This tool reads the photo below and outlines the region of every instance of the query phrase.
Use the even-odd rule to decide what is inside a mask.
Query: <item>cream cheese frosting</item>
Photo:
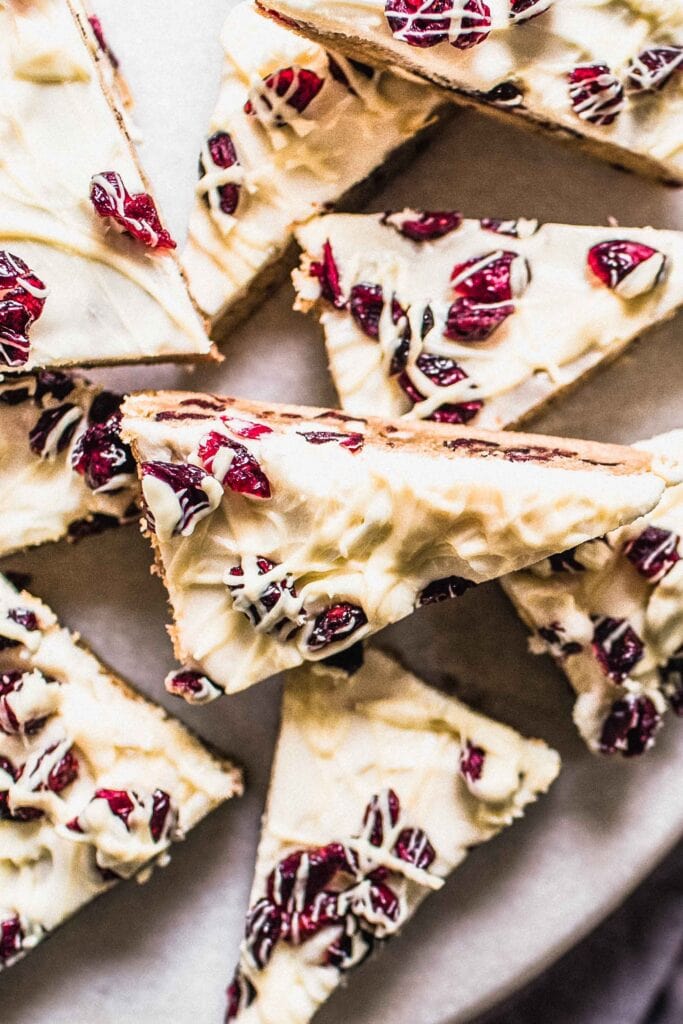
[[[0,381],[0,555],[67,536],[76,539],[93,532],[137,519],[136,499],[139,493],[135,468],[129,449],[118,439],[117,418],[121,397],[90,383],[82,377],[55,371],[42,371],[35,374],[13,375]]]
[[[378,415],[445,419],[449,416],[495,430],[518,422],[604,360],[613,357],[648,327],[672,316],[683,303],[683,233],[649,228],[596,227],[544,224],[529,220],[471,220],[453,212],[429,213],[407,210],[395,214],[352,215],[336,214],[313,219],[295,233],[303,251],[301,268],[293,273],[298,309],[320,311],[331,371],[343,408],[358,416],[370,411]],[[339,285],[334,295],[320,270],[326,257]]]
[[[447,875],[464,860],[469,849],[490,839],[522,815],[525,807],[548,789],[559,771],[559,756],[539,741],[525,739],[515,732],[471,710],[456,699],[425,686],[387,654],[367,648],[364,664],[349,680],[305,667],[288,675],[279,738],[257,858],[246,932],[234,981],[230,987],[228,1019],[250,1024],[306,1024],[339,984],[347,971],[385,939],[397,933],[429,893],[438,891]]]
[[[450,88],[458,96],[500,116],[519,118],[583,140],[607,159],[679,183],[683,180],[683,76],[679,73],[683,56],[683,3],[654,0],[549,0],[533,3],[523,0],[455,0],[409,4],[396,0],[259,0],[259,9],[285,19],[302,32],[363,59],[392,63]]]
[[[23,333],[29,344],[17,359],[13,343],[17,311],[6,307],[11,279],[0,275],[0,370],[197,357],[212,351],[202,323],[189,297],[174,254],[150,249],[96,214],[90,199],[90,179],[107,171],[119,174],[131,195],[148,192],[114,99],[111,64],[94,52],[92,31],[80,4],[75,10],[64,0],[7,0],[0,8],[0,264],[10,255],[30,269],[43,287],[40,312],[33,306]]]
[[[531,650],[553,654],[577,694],[573,717],[583,738],[594,752],[635,756],[652,747],[664,713],[671,706],[678,715],[683,714],[683,533],[683,485],[669,489],[655,509],[630,525],[503,580],[503,586],[532,632]],[[683,430],[676,430],[638,445],[642,450],[683,456]]]
[[[166,857],[170,842],[181,838],[222,801],[241,792],[240,771],[214,757],[180,725],[108,672],[77,638],[59,625],[52,611],[30,594],[17,591],[5,577],[0,577],[0,893],[0,969],[15,962],[74,912],[121,878],[128,878]]]
[[[229,12],[221,37],[225,57],[219,98],[200,157],[200,169],[187,243],[182,258],[195,299],[215,324],[247,296],[260,275],[284,256],[292,241],[292,225],[341,200],[353,187],[364,181],[409,139],[432,122],[446,105],[442,94],[406,76],[360,66],[305,40],[274,22],[265,22],[250,3],[242,3]]]
[[[205,700],[223,690],[236,692],[278,671],[334,655],[425,604],[462,593],[465,589],[628,522],[656,505],[668,480],[680,480],[680,466],[617,447],[507,433],[497,434],[416,422],[358,419],[315,408],[280,406],[180,392],[156,392],[126,398],[121,432],[139,462],[144,502],[143,525],[153,541],[173,609],[175,653],[197,677],[185,696]],[[182,680],[168,682],[172,692],[182,692]]]

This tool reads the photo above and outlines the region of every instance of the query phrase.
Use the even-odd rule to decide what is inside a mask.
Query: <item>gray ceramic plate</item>
[[[467,1020],[539,973],[618,904],[683,832],[683,806],[678,765],[683,754],[683,726],[672,719],[655,753],[635,765],[591,760],[573,733],[567,687],[548,661],[527,656],[525,633],[496,585],[487,586],[450,605],[428,608],[385,636],[427,680],[454,687],[477,706],[558,746],[567,766],[553,792],[502,838],[475,852],[440,895],[429,900],[401,939],[356,974],[319,1017],[320,1024],[452,1024]],[[197,712],[166,699],[161,682],[172,661],[164,627],[167,618],[162,587],[149,573],[149,550],[134,528],[71,546],[57,544],[8,561],[8,565],[33,573],[35,590],[110,663],[148,694],[163,701],[202,735],[247,765],[249,794],[208,820],[146,887],[123,886],[98,901],[0,981],[2,1024],[169,1024],[218,1024],[224,1012],[224,989],[236,961],[278,713],[278,685],[271,682]],[[464,113],[417,163],[377,199],[376,207],[460,207],[469,215],[512,216],[599,224],[612,214],[623,223],[683,228],[683,208],[677,192],[630,177],[559,147]],[[145,134],[144,155],[177,234],[182,233],[196,171],[196,157],[217,91],[220,65],[218,38],[226,0],[100,0],[98,7],[139,102],[136,120]],[[334,402],[316,326],[290,311],[291,293],[286,287],[234,337],[219,370],[139,369],[99,375],[118,387],[190,386],[267,399],[321,403]],[[537,423],[540,430],[627,442],[680,424],[683,365],[676,339],[681,319],[644,339],[630,354]]]

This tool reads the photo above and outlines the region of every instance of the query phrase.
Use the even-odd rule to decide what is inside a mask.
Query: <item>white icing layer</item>
[[[150,252],[142,244],[111,229],[94,211],[88,195],[91,176],[110,170],[120,173],[130,193],[147,191],[127,138],[105,96],[101,83],[112,80],[109,63],[92,59],[90,27],[81,28],[66,0],[36,0],[30,4],[9,0],[0,9],[0,247],[23,259],[49,290],[43,313],[29,328],[30,352],[25,368],[183,357],[210,352],[210,345],[184,285],[174,256]]]
[[[387,934],[392,934],[411,917],[418,905],[465,857],[469,848],[488,840],[522,814],[526,805],[549,788],[559,769],[559,756],[539,741],[526,740],[513,731],[478,714],[457,701],[425,686],[387,655],[368,648],[364,666],[353,678],[343,680],[305,668],[289,676],[285,696],[281,731],[272,772],[269,799],[258,853],[251,899],[252,906],[267,893],[267,878],[278,862],[294,852],[339,842],[367,857],[369,865],[379,862],[389,867],[386,883],[399,898],[400,915]],[[305,1024],[340,982],[344,974],[324,963],[326,947],[339,935],[339,927],[330,927],[299,945],[280,940],[264,969],[256,970],[243,944],[240,967],[255,989],[253,1000],[234,1018],[242,1024]],[[403,828],[422,829],[434,852],[434,861],[422,870],[387,852]],[[381,848],[369,841],[371,827],[362,828],[364,811],[374,795],[380,796],[379,809],[384,824]],[[473,787],[459,769],[471,746],[484,756],[480,777]],[[399,820],[392,828],[387,793],[392,789],[400,803]]]
[[[446,39],[427,49],[412,46],[391,31],[384,11],[384,0],[261,0],[258,6],[293,20],[312,35],[335,36],[353,51],[368,53],[510,112],[525,113],[538,123],[556,126],[604,145],[607,159],[619,158],[617,150],[646,158],[660,175],[681,182],[683,175],[683,77],[674,70],[664,88],[645,91],[634,91],[630,75],[637,58],[650,49],[683,44],[683,3],[679,0],[666,3],[631,0],[558,0],[532,20],[514,21],[509,0],[486,0],[492,17],[489,37],[469,49],[458,49]],[[611,124],[595,123],[587,119],[597,100],[576,98],[578,110],[573,107],[568,76],[576,67],[607,65],[608,72],[599,99],[603,113],[619,111]],[[512,83],[518,92],[498,100],[486,94],[504,83]],[[456,3],[453,12],[462,11],[462,4]]]
[[[239,163],[226,168],[216,167],[205,144],[201,156],[204,173],[197,187],[197,200],[192,213],[188,242],[182,257],[195,298],[212,320],[217,320],[247,293],[258,273],[282,256],[291,242],[293,225],[336,201],[380,166],[388,155],[431,121],[443,98],[432,89],[389,72],[377,72],[368,77],[337,55],[334,66],[321,48],[258,16],[250,3],[242,3],[229,12],[222,35],[225,60],[219,100],[207,132],[207,139],[219,131],[230,134]],[[267,77],[290,67],[312,71],[324,81],[320,92],[300,114],[288,101],[296,92],[296,80],[282,96],[262,85]],[[221,211],[218,187],[236,183],[240,188],[238,207],[232,215]],[[332,68],[347,77],[348,85],[333,78]],[[256,114],[250,116],[243,108],[250,101]]]
[[[498,429],[520,420],[559,389],[564,388],[602,360],[613,356],[647,327],[673,315],[683,302],[683,234],[678,232],[614,227],[581,227],[547,224],[533,232],[534,222],[502,223],[502,230],[518,232],[520,238],[486,229],[478,220],[467,220],[438,240],[417,242],[403,236],[392,224],[421,214],[405,210],[385,225],[381,216],[332,215],[312,220],[296,232],[304,253],[301,269],[294,272],[298,308],[305,310],[318,303],[331,369],[343,408],[358,416],[366,412],[390,416],[430,417],[443,403],[484,402],[474,421],[482,427]],[[504,251],[519,255],[516,293],[509,314],[484,341],[452,340],[445,336],[449,310],[457,298],[453,267],[474,259],[499,255]],[[320,261],[325,243],[329,241],[340,276],[342,296],[347,302],[356,284],[381,285],[384,301],[378,338],[369,337],[348,309],[336,309],[320,295],[320,282],[310,276],[310,264]],[[608,288],[590,269],[587,258],[592,246],[615,239],[626,239],[649,246],[659,252],[626,275],[617,289]],[[467,376],[448,387],[432,383],[415,365],[424,352],[453,360]],[[406,319],[412,335],[405,370],[425,400],[414,404],[401,386],[391,360],[406,331]],[[432,312],[433,328],[422,338],[425,309]],[[395,323],[390,302],[392,295],[405,315]]]
[[[607,536],[604,541],[578,547],[564,569],[546,562],[505,579],[502,583],[524,620],[534,632],[532,650],[554,654],[577,694],[574,716],[579,731],[593,751],[610,752],[602,729],[615,702],[650,700],[657,715],[662,716],[670,702],[681,714],[683,704],[683,612],[683,543],[683,485],[669,489],[652,513]],[[642,652],[620,679],[610,675],[592,645],[596,628],[604,617],[616,620],[606,640],[607,649],[616,644],[630,626],[642,644]],[[676,430],[638,446],[645,450],[680,457],[683,453],[683,430]],[[627,556],[629,543],[637,542],[647,528],[657,528],[647,545],[640,549],[639,566]],[[566,644],[576,645],[574,651],[566,652]],[[645,745],[650,747],[654,730]],[[624,745],[616,749],[628,752]]]
[[[176,653],[230,692],[242,689],[277,671],[325,657],[413,612],[428,584],[454,575],[478,583],[602,533],[651,509],[661,495],[664,484],[644,459],[633,460],[628,449],[512,434],[488,435],[418,423],[350,420],[315,409],[271,406],[183,393],[163,392],[126,399],[122,432],[141,464],[157,462],[194,467],[203,461],[198,452],[212,431],[223,446],[243,445],[239,460],[265,476],[271,496],[240,493],[240,476],[224,478],[224,498],[212,513],[195,521],[191,535],[180,536],[181,523],[175,502],[175,533],[166,521],[154,539],[174,611]],[[346,625],[334,616],[339,631],[328,644],[319,617],[341,602],[356,610]],[[155,503],[156,491],[148,495],[151,517],[164,517],[171,503]],[[194,489],[193,500],[205,508],[207,491]],[[245,419],[253,427],[259,438],[245,438]],[[187,507],[187,494],[181,486],[175,493]],[[296,629],[299,611],[304,613],[304,625]],[[552,452],[578,453],[577,459]],[[323,440],[311,434],[337,435]]]
[[[0,633],[20,642],[0,651],[0,890],[0,924],[18,917],[24,938],[18,942],[17,957],[117,879],[107,871],[127,878],[164,854],[172,838],[180,838],[220,802],[242,791],[239,771],[213,757],[181,726],[114,677],[65,629],[60,628],[51,610],[26,592],[19,593],[0,576]],[[94,793],[103,789],[130,792],[134,807],[126,825],[102,798],[93,802]],[[149,825],[155,791],[163,791],[171,800],[168,814],[160,817],[156,840]],[[76,774],[62,786],[49,779],[66,754],[76,761]],[[8,692],[8,673],[15,673],[19,680]],[[21,627],[10,617],[17,609],[26,626]],[[17,958],[10,955],[0,969]],[[77,820],[80,831],[68,825]]]

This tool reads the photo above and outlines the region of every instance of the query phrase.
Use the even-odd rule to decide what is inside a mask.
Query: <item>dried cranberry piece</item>
[[[325,961],[328,965],[336,967],[339,971],[345,971],[353,967],[359,966],[371,953],[374,947],[375,940],[373,935],[365,929],[348,928],[340,932],[339,936],[331,943],[327,950]]]
[[[98,46],[103,55],[106,56],[114,70],[118,70],[120,63],[116,55],[107,42],[100,18],[94,15],[88,16],[88,21],[91,27]]]
[[[245,929],[245,947],[247,955],[257,969],[263,969],[269,962],[276,944],[282,935],[284,922],[282,912],[279,907],[266,898],[261,898],[248,912]]]
[[[641,639],[625,619],[602,617],[597,620],[594,631],[592,646],[596,657],[604,673],[617,683],[623,682],[631,670],[643,657],[644,647]]]
[[[400,902],[394,890],[387,884],[381,881],[372,881],[367,889],[360,891],[358,895],[351,898],[351,908],[354,915],[372,928],[382,928],[395,923],[398,919],[400,912]]]
[[[41,316],[47,295],[47,288],[22,259],[6,250],[0,249],[0,363],[13,368],[24,365],[28,361],[30,345],[29,331],[33,323]]]
[[[74,391],[75,384],[74,378],[67,374],[56,370],[41,370],[36,374],[35,383],[35,400],[40,405],[44,398],[48,396],[60,402]]]
[[[49,458],[60,453],[66,448],[73,437],[77,426],[83,416],[82,410],[69,402],[60,406],[43,411],[36,423],[29,433],[29,446],[32,451],[41,458]]]
[[[525,238],[530,237],[538,231],[539,223],[536,219],[528,220],[524,219],[508,220],[489,218],[481,218],[480,225],[482,229],[498,234],[510,237],[519,238]]]
[[[629,298],[638,296],[652,289],[659,283],[666,265],[666,258],[661,252],[645,244],[626,240],[610,240],[591,247],[588,256],[588,265],[593,273],[609,288],[617,291]]]
[[[439,387],[448,387],[467,378],[467,373],[456,363],[447,357],[423,353],[416,360],[417,369]],[[468,402],[442,405],[428,417],[431,421],[458,424],[466,423],[474,418],[483,406],[483,402],[478,400]],[[410,376],[410,371],[405,371],[398,377],[398,384],[414,403],[424,402],[425,396],[416,386]]]
[[[456,211],[406,211],[402,213],[385,213],[382,219],[382,223],[390,225],[402,235],[416,242],[432,241],[441,238],[458,229],[463,222],[463,215]]]
[[[481,0],[465,0],[461,3],[453,0],[385,0],[385,13],[390,29],[396,38],[412,46],[423,48],[431,47],[448,40],[458,49],[466,49],[485,41],[491,29],[490,8]]]
[[[322,297],[333,304],[336,308],[342,309],[346,304],[341,291],[339,271],[335,260],[330,242],[328,240],[324,243],[322,260],[311,262],[309,268],[310,276],[316,278],[320,284]]]
[[[359,433],[353,433],[349,434],[329,431],[299,431],[298,435],[304,437],[307,442],[316,445],[321,445],[333,442],[338,443],[340,447],[344,448],[354,453],[361,451],[364,444],[364,436]]]
[[[227,1006],[226,1024],[236,1019],[242,1011],[250,1006],[256,997],[256,991],[249,978],[244,975],[242,971],[238,968],[235,973],[232,981],[227,990],[228,1008]]]
[[[102,389],[94,398],[88,411],[88,419],[91,424],[104,424],[113,417],[120,413],[120,409],[123,399],[121,394]]]
[[[674,712],[678,717],[683,717],[683,649],[672,655],[667,664],[659,669],[662,682],[662,689]]]
[[[262,108],[271,113],[273,122],[277,127],[285,127],[288,123],[281,105],[273,102],[273,94],[298,113],[302,115],[321,90],[325,81],[312,70],[298,67],[286,67],[263,79],[265,88],[260,88],[255,96],[246,102],[244,110],[248,115],[257,116],[262,112]]]
[[[271,489],[269,481],[258,461],[243,444],[234,441],[222,434],[212,431],[203,438],[198,449],[199,456],[208,471],[218,477],[222,483],[234,492],[247,495],[254,498],[267,499],[271,497]]]
[[[426,870],[431,866],[436,857],[436,853],[426,833],[420,828],[406,828],[401,831],[395,844],[393,851],[396,856],[419,869]]]
[[[400,800],[394,789],[388,789],[382,793],[373,795],[365,810],[363,820],[363,827],[368,841],[371,845],[379,847],[383,845],[387,833],[397,824],[400,814]]]
[[[511,22],[517,23],[532,19],[547,11],[552,5],[555,0],[511,0],[510,15]]]
[[[625,104],[624,90],[619,80],[606,64],[584,64],[576,67],[568,74],[570,100],[575,113],[581,119],[600,126],[607,126],[613,123],[624,108]]]
[[[383,290],[380,285],[361,283],[352,287],[350,295],[349,306],[352,317],[367,336],[374,339],[379,338],[379,325],[384,305]]]
[[[308,648],[312,651],[318,651],[334,643],[343,642],[368,623],[367,616],[361,607],[347,602],[340,602],[332,605],[317,615],[307,641]]]
[[[223,416],[220,418],[230,432],[240,437],[247,439],[258,439],[269,434],[273,433],[273,429],[266,425],[231,416]]]
[[[150,833],[154,842],[159,842],[161,839],[172,815],[172,808],[170,796],[166,791],[159,789],[154,789],[152,796],[152,810],[149,823]]]
[[[604,723],[599,743],[601,752],[607,754],[621,753],[627,757],[637,756],[643,753],[653,745],[655,735],[661,723],[661,717],[649,697],[628,697],[614,703],[609,714]]]
[[[217,484],[210,475],[200,468],[189,464],[175,464],[156,461],[142,463],[143,491],[146,478],[151,478],[161,482],[173,492],[177,502],[177,517],[173,523],[164,523],[162,531],[170,536],[191,534],[196,523],[217,508],[217,495],[211,493]],[[149,507],[146,512],[146,519],[150,530],[159,532],[159,525]],[[213,480],[213,488],[209,485]]]
[[[134,809],[134,802],[127,790],[117,790],[105,788],[95,790],[93,800],[100,799],[106,801],[112,814],[121,820],[127,828],[130,815]]]
[[[528,284],[530,276],[526,261],[514,251],[498,251],[485,254],[455,265],[451,274],[451,282],[456,294],[481,303],[492,304],[509,302],[523,293]]]
[[[54,793],[60,793],[76,780],[78,776],[80,767],[78,759],[73,749],[69,749],[59,761],[51,770],[48,776],[47,783],[47,788]],[[45,753],[50,753],[55,747],[51,747]]]
[[[481,778],[483,771],[486,758],[486,752],[480,747],[474,745],[468,740],[461,755],[460,762],[460,773],[465,779],[471,783],[477,782]]]
[[[201,672],[191,669],[181,669],[168,674],[165,680],[165,687],[168,692],[185,700],[191,704],[204,704],[218,698],[223,692],[214,682]]]
[[[625,556],[643,576],[650,580],[660,582],[680,559],[678,548],[680,541],[680,537],[671,531],[650,525],[637,537],[628,542],[624,549]]]
[[[72,452],[71,459],[72,468],[83,477],[88,486],[95,492],[115,491],[131,485],[135,478],[135,461],[129,446],[123,442],[120,436],[120,417],[116,414],[104,423],[94,423],[85,430],[78,439]]]
[[[364,661],[364,648],[362,642],[359,642],[346,649],[333,654],[322,660],[322,664],[341,670],[350,676],[354,675],[363,667]]]
[[[321,931],[335,925],[344,926],[345,919],[339,905],[340,901],[338,894],[322,891],[301,911],[294,911],[289,918],[287,941],[296,946],[308,941]]]
[[[626,73],[630,89],[635,92],[646,92],[660,90],[669,82],[675,71],[683,69],[683,46],[677,45],[669,45],[650,48],[640,53],[627,67]]]
[[[464,297],[459,297],[449,308],[444,335],[451,340],[457,341],[476,342],[487,340],[502,323],[515,312],[514,305],[508,304],[499,306],[482,304]]]
[[[208,138],[206,145],[213,169],[224,170],[241,165],[231,135],[224,131],[218,131]],[[232,181],[217,186],[220,211],[229,216],[234,215],[239,204],[241,191],[241,184]],[[206,175],[207,171],[204,159],[200,156],[198,168],[200,180]],[[205,195],[205,202],[209,205],[209,198]]]
[[[35,614],[27,608],[15,608],[9,610],[7,614],[7,618],[21,626],[29,632],[33,632],[39,629],[39,624]],[[20,641],[16,640],[0,635],[0,650],[11,648],[19,646]]]
[[[339,873],[354,874],[355,866],[351,859],[351,853],[340,843],[331,843],[326,846],[308,851],[296,851],[286,857],[278,863],[269,876],[267,882],[267,896],[270,901],[290,913],[303,910],[322,892]]]
[[[477,585],[475,582],[458,576],[451,576],[433,581],[424,588],[419,595],[417,602],[418,606],[422,606],[441,602],[462,596],[466,591]]]
[[[103,218],[110,218],[124,231],[149,248],[156,249],[176,249],[176,243],[162,224],[153,198],[147,193],[129,194],[121,177],[117,172],[107,171],[94,175],[91,180],[90,199],[97,214]]]
[[[0,922],[0,962],[7,963],[21,952],[22,948],[23,933],[20,922],[19,917],[16,915]]]

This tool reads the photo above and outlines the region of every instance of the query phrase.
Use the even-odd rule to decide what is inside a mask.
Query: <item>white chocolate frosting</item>
[[[201,156],[203,172],[199,181],[183,261],[193,294],[201,307],[215,322],[246,294],[259,273],[283,256],[291,243],[293,224],[340,200],[354,185],[365,180],[400,146],[431,121],[445,100],[434,89],[390,72],[373,72],[370,78],[336,54],[332,65],[325,50],[260,17],[250,3],[242,3],[229,12],[222,35],[225,58],[219,100],[207,132],[207,140],[219,132],[230,135],[239,164],[228,168],[216,167],[205,144]],[[268,77],[287,68],[307,69],[324,81],[319,93],[301,113],[286,101],[294,96],[291,88],[282,98],[263,84]],[[228,183],[239,185],[239,202],[233,214],[221,211],[219,188]],[[349,85],[333,77],[333,70],[346,76]],[[245,103],[254,102],[254,114],[245,113]]]
[[[553,654],[578,695],[573,715],[580,733],[594,752],[612,753],[609,731],[605,734],[605,723],[615,704],[626,702],[645,709],[652,723],[640,740],[626,736],[615,750],[636,755],[651,746],[661,718],[671,704],[679,715],[683,712],[683,563],[679,558],[683,555],[683,485],[669,489],[656,508],[644,517],[598,541],[580,546],[560,563],[547,561],[503,580],[503,586],[532,632],[531,650]],[[683,453],[683,430],[677,430],[637,446],[644,450],[680,457]],[[620,643],[626,634],[636,652],[629,662],[619,665]],[[609,653],[611,643],[616,656],[610,668],[594,645],[596,636],[603,636],[601,647]],[[596,631],[606,618],[614,621],[596,635]],[[632,729],[639,731],[635,714]]]
[[[299,310],[317,309],[323,326],[331,371],[343,408],[352,413],[430,418],[443,404],[483,403],[473,419],[477,425],[495,430],[519,422],[558,390],[564,389],[603,360],[612,357],[649,326],[668,318],[683,304],[683,233],[645,228],[583,227],[520,221],[503,222],[497,232],[476,220],[466,220],[437,240],[415,241],[391,225],[422,216],[415,210],[398,214],[388,215],[331,215],[311,220],[297,230],[297,238],[304,251],[301,268],[293,273]],[[446,337],[449,311],[456,300],[454,266],[479,259],[479,268],[504,252],[513,254],[522,278],[511,301],[503,304],[510,313],[484,341]],[[594,246],[623,238],[656,250],[658,254],[626,275],[618,288],[610,288],[589,268],[588,255]],[[381,287],[384,304],[376,338],[370,336],[352,313],[352,288],[366,284]],[[311,275],[311,265],[318,263],[328,242],[340,277],[342,309],[321,297],[321,282]],[[424,354],[448,358],[464,371],[462,378],[445,387],[427,379],[416,364]],[[401,385],[401,376],[391,361],[408,327],[411,337],[403,368],[424,399],[414,403]],[[432,313],[432,328],[425,334],[423,323],[426,309]],[[401,309],[402,317],[392,316],[392,296]],[[623,294],[627,285],[638,294]]]
[[[365,664],[352,678],[343,680],[305,668],[291,674],[287,680],[280,736],[272,771],[270,791],[257,858],[251,901],[252,908],[269,893],[268,879],[276,865],[291,854],[340,843],[360,859],[360,875],[379,865],[387,870],[385,883],[398,898],[399,909],[394,921],[379,913],[372,923],[379,939],[396,933],[430,892],[437,891],[448,874],[464,860],[469,849],[488,840],[523,814],[524,808],[549,788],[559,770],[559,756],[539,741],[524,739],[512,730],[470,710],[456,699],[427,687],[386,654],[370,648],[365,651]],[[331,925],[301,943],[279,937],[268,961],[260,970],[253,958],[256,928],[251,925],[242,947],[238,977],[244,994],[242,1010],[231,1018],[243,1024],[306,1024],[343,978],[345,972],[326,962],[326,950],[340,933],[340,925]],[[392,846],[405,827],[415,831],[413,848],[417,852],[432,847],[423,867],[397,856]],[[381,844],[372,844],[371,828],[363,828],[364,810],[376,795],[383,826]],[[341,907],[362,900],[360,914],[367,917],[367,897],[362,891],[372,883],[348,879],[353,893],[339,900]],[[309,897],[305,866],[299,870],[294,898],[304,905]],[[478,769],[466,773],[460,769],[473,747],[480,759]],[[391,822],[388,792],[392,791],[401,805],[397,822]],[[282,883],[272,898],[287,906]]]
[[[80,6],[75,14],[65,0],[5,0],[0,9],[0,249],[22,259],[48,289],[43,312],[29,327],[30,353],[20,369],[191,357],[211,351],[202,323],[191,302],[174,255],[158,250],[153,252],[97,215],[89,198],[91,176],[110,171],[119,173],[130,193],[148,192],[113,100],[110,63],[93,52],[92,34]]]
[[[629,449],[507,433],[489,434],[430,424],[353,419],[319,409],[279,406],[180,392],[159,392],[129,397],[125,402],[122,431],[141,467],[146,526],[152,537],[173,607],[176,656],[229,692],[240,690],[276,672],[335,654],[427,603],[492,578],[627,522],[655,506],[665,485],[660,472],[680,481],[680,467],[655,466]],[[158,486],[173,477],[175,485]]]
[[[490,33],[483,41],[464,49],[455,45],[466,7],[462,0],[452,3],[452,17],[441,15],[442,41],[425,49],[408,43],[400,27],[394,35],[385,14],[385,0],[257,0],[260,8],[292,20],[306,33],[359,55],[371,56],[406,69],[512,115],[520,115],[552,128],[560,126],[571,134],[602,144],[607,159],[619,159],[621,153],[644,158],[660,176],[679,182],[683,179],[683,78],[674,54],[672,71],[666,83],[649,73],[641,55],[660,47],[683,46],[683,3],[679,0],[552,0],[534,5],[538,16],[523,20],[513,17],[511,0],[485,0],[490,14]],[[606,77],[600,80],[599,102],[603,107],[596,112],[596,99],[572,95],[568,76],[578,67],[606,66]],[[615,115],[611,123],[599,123],[601,112]],[[418,7],[416,22],[431,5],[427,2]],[[647,89],[635,89],[633,80],[647,83]],[[502,93],[491,93],[503,85]]]
[[[242,791],[239,771],[213,757],[182,726],[110,674],[66,629],[60,628],[52,611],[26,592],[19,593],[4,577],[0,577],[0,670],[0,924],[3,939],[0,969],[14,962],[73,913],[122,877],[130,877],[147,865],[164,858],[170,841],[182,838],[202,818],[224,800]],[[121,791],[130,802],[127,822],[113,811],[106,799],[94,797],[103,790]],[[168,809],[151,825],[151,815],[160,798],[166,800]],[[7,940],[6,925],[20,929],[15,944]]]
[[[0,555],[6,555],[23,548],[69,536],[76,539],[89,532],[137,519],[136,501],[139,491],[136,477],[130,466],[102,487],[92,487],[73,466],[74,452],[92,422],[88,414],[103,389],[76,375],[59,375],[54,379],[61,386],[60,397],[45,391],[40,382],[46,375],[13,375],[0,382]],[[30,435],[47,410],[64,410],[53,432],[52,443],[40,454],[31,448]],[[73,432],[63,449],[57,450],[62,430],[68,435],[71,423]]]

